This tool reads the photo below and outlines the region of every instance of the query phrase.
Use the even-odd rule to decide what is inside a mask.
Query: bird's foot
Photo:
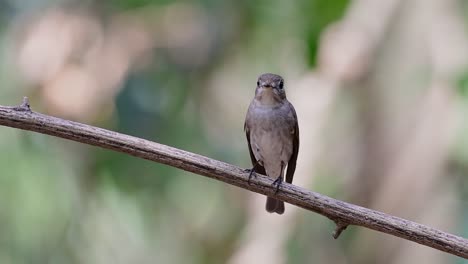
[[[282,185],[283,179],[280,175],[273,183],[272,185],[277,187],[276,188],[275,194],[277,194],[279,190],[281,183]]]
[[[243,171],[248,172],[249,172],[248,183],[249,185],[252,177],[257,178],[257,176],[254,169],[255,167],[251,169],[246,169]]]

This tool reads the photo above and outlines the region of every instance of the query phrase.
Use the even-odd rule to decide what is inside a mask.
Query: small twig
[[[28,97],[23,97],[23,100],[21,105],[14,107],[13,108],[14,110],[19,111],[31,111]]]
[[[30,111],[29,105],[26,98],[20,107],[8,107],[0,106],[0,125],[2,125],[59,137],[124,153],[137,157],[157,162],[222,181],[261,194],[268,195],[289,203],[323,215],[335,221],[338,225],[333,237],[338,237],[348,224],[364,227],[399,237],[424,245],[464,258],[468,258],[468,240],[427,226],[380,212],[331,198],[288,183],[282,183],[280,191],[275,195],[276,188],[272,186],[273,180],[263,175],[258,175],[249,181],[249,173],[239,167],[206,157],[171,147],[146,140],[91,126]]]
[[[336,221],[334,221],[336,225],[336,226],[335,230],[332,235],[334,239],[337,239],[346,228],[347,228],[349,224],[338,220]]]

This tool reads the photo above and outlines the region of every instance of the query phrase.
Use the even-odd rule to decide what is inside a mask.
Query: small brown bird
[[[299,146],[299,131],[297,117],[294,107],[286,98],[284,87],[284,81],[282,77],[278,75],[269,73],[265,73],[258,78],[255,96],[251,103],[247,112],[244,128],[246,134],[251,160],[254,167],[250,170],[249,181],[254,173],[262,174],[276,179],[273,184],[276,185],[278,191],[283,180],[284,170],[287,164],[286,178],[286,182],[291,183],[294,175]],[[271,213],[284,214],[284,202],[278,200],[271,197],[267,197],[266,210]]]

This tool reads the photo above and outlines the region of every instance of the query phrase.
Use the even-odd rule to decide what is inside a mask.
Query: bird
[[[284,85],[284,80],[280,75],[269,73],[263,73],[258,78],[255,91],[255,95],[248,108],[244,125],[244,129],[247,139],[248,147],[251,160],[253,167],[249,170],[249,183],[252,176],[256,177],[256,173],[265,175],[276,180],[272,184],[277,187],[275,194],[278,192],[284,177],[284,171],[287,165],[285,181],[291,184],[295,172],[299,146],[299,129],[297,115],[293,105],[287,100]],[[283,214],[285,210],[284,202],[268,196],[266,203],[266,211],[272,213]]]

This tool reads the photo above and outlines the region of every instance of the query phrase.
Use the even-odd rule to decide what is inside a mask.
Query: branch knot
[[[17,111],[31,112],[31,110],[28,97],[23,97],[23,101],[22,101],[21,105],[14,107],[13,109]]]

